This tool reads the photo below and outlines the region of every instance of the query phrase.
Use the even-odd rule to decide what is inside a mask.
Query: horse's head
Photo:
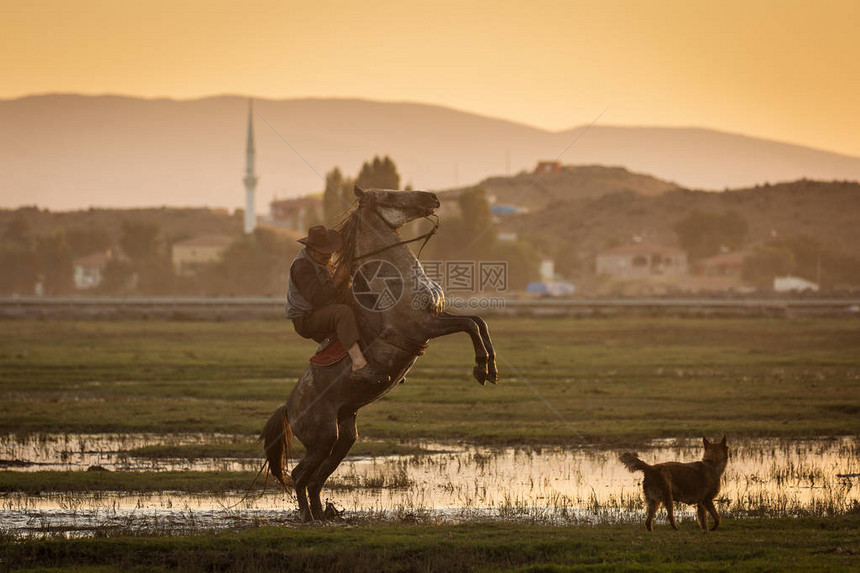
[[[440,205],[439,199],[434,193],[421,191],[404,191],[373,189],[364,190],[355,185],[354,192],[359,201],[360,206],[369,208],[375,211],[390,228],[396,229],[415,219],[432,214]]]

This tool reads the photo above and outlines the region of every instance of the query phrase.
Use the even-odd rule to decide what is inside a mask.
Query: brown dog
[[[647,464],[638,458],[638,454],[628,452],[621,455],[620,460],[630,472],[642,471],[644,475],[643,487],[647,505],[646,529],[653,532],[653,520],[661,504],[665,506],[670,523],[674,529],[678,529],[673,512],[673,502],[678,501],[696,505],[698,522],[703,531],[707,532],[708,520],[706,510],[713,516],[715,523],[711,530],[716,530],[722,521],[713,501],[720,491],[721,478],[725,470],[729,456],[725,435],[720,443],[713,443],[703,437],[704,451],[702,461],[689,463],[669,462],[653,465]]]

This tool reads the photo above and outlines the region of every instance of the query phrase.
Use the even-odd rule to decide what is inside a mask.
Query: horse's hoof
[[[325,508],[322,515],[325,521],[329,522],[338,521],[343,521],[342,515],[345,510],[338,510],[333,503],[327,500]]]
[[[488,366],[487,381],[491,382],[492,384],[496,384],[498,379],[498,372],[496,368],[494,363]]]
[[[486,366],[482,365],[476,365],[473,369],[473,375],[476,380],[482,385],[484,385],[487,378],[487,370]]]

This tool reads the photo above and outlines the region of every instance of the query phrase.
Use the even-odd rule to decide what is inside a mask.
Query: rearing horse
[[[330,366],[309,365],[290,394],[286,403],[275,410],[261,433],[271,474],[286,488],[284,457],[289,455],[293,435],[306,447],[306,454],[293,469],[291,475],[302,521],[322,520],[323,514],[320,493],[325,482],[346,456],[357,438],[356,417],[358,409],[379,399],[403,379],[432,338],[465,331],[470,337],[475,351],[474,377],[481,383],[497,381],[495,353],[485,321],[476,316],[453,315],[444,311],[445,302],[442,288],[430,279],[397,232],[406,222],[431,215],[440,204],[434,193],[418,191],[363,190],[355,187],[358,205],[339,227],[344,243],[337,265],[346,265],[353,280],[348,302],[355,311],[364,354],[382,372],[390,376],[389,382],[363,383],[349,380],[350,362],[344,359]]]

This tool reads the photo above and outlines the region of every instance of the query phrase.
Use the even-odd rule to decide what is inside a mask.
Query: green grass
[[[593,443],[631,446],[651,438],[729,434],[733,439],[763,436],[860,435],[860,323],[854,320],[615,318],[611,319],[495,319],[490,324],[499,354],[501,380],[496,387],[481,387],[470,378],[472,352],[466,335],[434,341],[404,384],[359,413],[361,439],[352,453],[370,455],[422,453],[412,440],[459,440],[487,444]],[[855,512],[827,518],[725,520],[722,530],[703,536],[689,521],[676,533],[663,524],[653,535],[631,525],[555,527],[502,522],[462,524],[350,521],[331,527],[268,527],[194,535],[119,536],[110,529],[94,540],[21,540],[0,534],[0,569],[155,571],[165,569],[238,571],[266,570],[396,571],[759,570],[846,570],[856,565],[860,518]],[[296,336],[288,322],[150,322],[0,321],[0,432],[227,432],[248,436],[231,444],[154,446],[128,451],[132,455],[151,458],[256,457],[260,447],[252,440],[274,408],[284,401],[314,346]],[[0,472],[0,492],[184,491],[190,493],[245,491],[254,472],[9,472]]]
[[[776,571],[856,571],[860,541],[860,516],[855,514],[832,518],[725,521],[721,530],[704,535],[691,523],[684,523],[677,533],[664,526],[649,534],[641,526],[621,525],[563,527],[537,526],[501,522],[454,525],[393,523],[372,524],[361,527],[342,526],[268,527],[239,531],[183,536],[108,537],[70,541],[59,539],[0,543],[0,567],[19,569],[38,567],[53,571],[81,571],[102,566],[120,570],[153,571],[173,568],[188,571],[373,571],[533,571],[716,571],[739,570]]]
[[[0,471],[0,492],[11,492],[35,495],[46,492],[93,492],[100,491],[145,493],[154,492],[177,491],[190,494],[201,493],[220,493],[230,491],[246,491],[254,480],[256,472],[205,472],[201,471],[115,472],[49,471],[30,472]],[[259,484],[264,483],[261,475]],[[270,477],[269,484],[274,483]]]
[[[852,319],[730,319],[618,318],[610,319],[495,319],[489,324],[499,353],[500,383],[494,387],[480,387],[470,376],[472,350],[465,334],[434,340],[405,383],[359,413],[359,431],[366,437],[394,442],[404,439],[459,440],[486,443],[634,444],[647,438],[728,434],[736,436],[810,436],[860,433],[860,325]],[[0,432],[168,432],[213,431],[255,435],[276,406],[284,401],[314,346],[295,335],[288,321],[226,322],[127,321],[123,322],[2,321],[0,331]]]
[[[144,459],[184,459],[193,460],[201,458],[214,458],[257,459],[261,457],[261,444],[258,440],[248,439],[247,441],[227,444],[152,445],[126,450],[127,455]],[[429,453],[428,449],[415,444],[404,444],[387,441],[373,441],[363,440],[356,443],[350,451],[350,456],[368,456],[419,455]],[[300,443],[296,443],[293,450],[294,454],[301,454],[304,450]]]

